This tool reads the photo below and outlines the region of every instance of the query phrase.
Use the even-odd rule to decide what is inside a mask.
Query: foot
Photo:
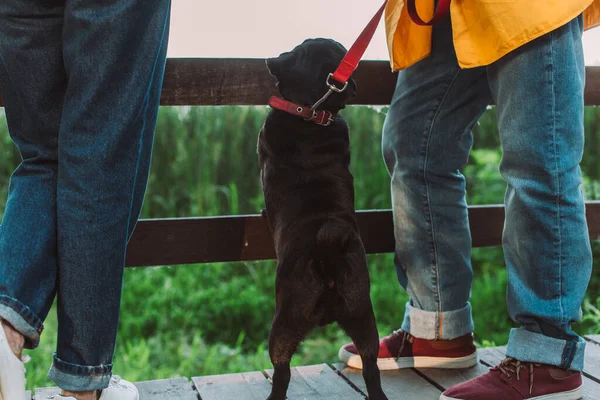
[[[440,400],[485,400],[489,399],[516,400],[532,399],[539,400],[579,400],[582,396],[582,377],[580,372],[562,370],[548,365],[522,362],[509,357],[485,374],[450,388],[441,395]]]
[[[113,376],[110,381],[108,388],[102,390],[102,391],[94,393],[92,399],[105,400],[139,400],[139,394],[137,388],[132,383],[122,379],[118,376]],[[59,395],[57,399],[64,400],[88,400],[88,397],[83,397],[75,392],[69,392],[63,391],[63,394]],[[87,391],[83,396],[89,395]]]
[[[26,382],[25,375],[25,371],[22,354],[24,339],[10,324],[0,319],[0,400],[27,400],[25,388]]]
[[[393,370],[405,368],[469,368],[477,363],[477,354],[471,333],[452,340],[428,340],[416,338],[401,329],[380,340],[380,345],[377,363],[380,370]],[[347,365],[354,368],[362,369],[362,361],[354,344],[350,343],[342,347],[339,352],[339,359]]]

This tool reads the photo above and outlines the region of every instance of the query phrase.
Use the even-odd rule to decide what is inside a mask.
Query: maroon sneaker
[[[380,370],[393,370],[405,368],[447,368],[451,369],[471,367],[478,362],[476,348],[473,342],[473,337],[471,333],[452,340],[428,340],[416,338],[401,329],[380,340],[380,345],[377,363]],[[341,348],[338,355],[340,360],[350,367],[362,369],[362,361],[354,344],[350,343]]]
[[[441,395],[440,400],[486,400],[490,399],[499,400],[576,400],[582,398],[582,377],[580,372],[566,371],[547,365],[522,362],[509,357],[487,373],[451,388],[446,391]]]

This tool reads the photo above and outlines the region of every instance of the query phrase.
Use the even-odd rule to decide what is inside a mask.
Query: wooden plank
[[[135,384],[138,389],[140,396],[140,400],[160,400],[164,399],[177,400],[198,400],[198,395],[193,388],[191,382],[186,378],[176,378],[171,379],[137,382]]]
[[[244,373],[198,377],[192,377],[194,385],[200,396],[201,400],[237,400],[241,399],[248,400],[265,400],[269,395],[271,391],[271,384],[261,372],[250,372]]]
[[[128,246],[127,259],[127,266],[151,266],[274,259],[275,255],[272,239],[266,218],[259,215],[242,215],[238,216],[144,220],[140,221]],[[393,222],[391,210],[375,210],[373,211],[359,211],[357,215],[361,234],[367,254],[394,252]],[[496,246],[501,244],[501,238],[504,221],[504,206],[469,206],[469,217],[474,247]],[[591,239],[600,238],[600,201],[587,202],[587,216]]]
[[[364,400],[364,396],[353,388],[329,366],[325,364],[317,365],[291,368],[291,379],[287,394],[287,400]],[[266,370],[267,375],[272,379],[273,370]]]
[[[264,59],[239,59],[233,58],[225,59],[189,58],[187,59],[169,59],[166,68],[161,99],[161,105],[266,105],[270,96],[278,94],[275,77],[271,76],[266,67]],[[351,104],[389,104],[395,87],[396,75],[392,73],[388,62],[376,61],[366,61],[361,63],[354,75],[358,87],[364,89],[358,90],[356,98],[351,100]]]
[[[422,368],[417,371],[438,385],[445,390],[451,387],[466,381],[472,379],[489,371],[489,367],[479,362],[471,368],[457,369]]]
[[[493,367],[499,364],[503,360],[505,359],[506,355],[506,346],[499,346],[501,347],[485,348],[478,350],[480,361],[489,367]]]
[[[587,335],[586,338],[587,340],[599,345],[600,345],[600,335]]]
[[[600,383],[595,380],[590,378],[590,372],[588,364],[588,355],[586,351],[586,365],[583,376],[583,400],[600,400]],[[479,353],[482,362],[492,367],[500,363],[505,358],[506,346],[485,349]]]
[[[198,395],[194,390],[190,381],[186,378],[176,378],[170,379],[140,382],[134,383],[138,389],[140,396],[140,400],[162,400],[166,399],[173,400],[198,400]],[[60,393],[60,389],[55,387],[35,389],[35,393],[34,400],[40,400],[53,399]]]
[[[271,94],[276,94],[275,81],[266,68],[264,59],[213,58],[170,58],[167,62],[161,99],[161,104],[170,106],[181,105],[266,105]],[[395,86],[396,74],[392,74],[388,61],[372,61],[366,60],[361,62],[354,75],[358,88],[356,99],[351,100],[351,104],[389,105]],[[600,105],[600,66],[587,66],[586,71],[586,84],[584,96],[586,105]],[[2,97],[0,92],[0,106],[2,106]]]
[[[584,95],[585,105],[600,105],[600,66],[587,66],[586,69],[586,83]]]
[[[380,375],[381,377],[382,388],[389,400],[419,399],[426,400],[438,400],[440,396],[441,391],[411,369],[404,369],[393,371],[381,371]],[[350,368],[340,363],[332,366],[348,380],[362,391],[366,396],[367,392],[361,370]]]
[[[271,95],[276,94],[275,81],[266,68],[264,59],[235,59],[186,58],[188,59],[168,59],[161,99],[161,105],[265,105]],[[354,74],[358,89],[356,98],[351,100],[349,104],[370,105],[389,105],[395,88],[397,75],[392,73],[388,61],[363,60]],[[584,99],[586,105],[600,105],[600,67],[590,65],[586,70],[586,83]]]
[[[586,347],[584,365],[584,372],[591,378],[599,382],[600,384],[600,346],[595,343],[590,343],[588,342]]]

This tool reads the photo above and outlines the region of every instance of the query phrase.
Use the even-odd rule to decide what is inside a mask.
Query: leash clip
[[[347,80],[344,84],[342,88],[339,88],[330,82],[330,80],[333,76],[333,73],[329,73],[329,74],[326,80],[326,84],[329,89],[323,97],[314,104],[311,108],[311,110],[315,110],[329,98],[333,92],[340,93],[341,93],[346,90],[348,84]]]
[[[333,73],[329,73],[329,74],[326,80],[326,84],[329,88],[330,90],[338,93],[342,93],[346,89],[348,85],[348,81],[345,82],[342,88],[339,88],[334,85],[330,83],[330,79],[333,77]]]

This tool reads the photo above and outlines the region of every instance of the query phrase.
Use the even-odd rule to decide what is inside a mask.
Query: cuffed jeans
[[[126,246],[140,213],[148,177],[154,133],[165,65],[169,26],[170,0],[145,1],[141,0],[1,0],[0,5],[0,82],[10,134],[20,151],[23,159],[11,178],[7,206],[0,230],[0,315],[25,336],[27,347],[35,348],[54,297],[58,296],[58,345],[49,376],[62,389],[80,391],[100,389],[108,387],[117,332]]]
[[[591,275],[592,257],[584,209],[580,163],[584,148],[583,97],[585,72],[582,45],[583,20],[579,16],[569,23],[520,47],[489,66],[471,69],[459,68],[454,50],[449,18],[433,28],[431,56],[400,72],[394,96],[384,125],[383,155],[390,174],[396,242],[395,262],[399,281],[409,295],[402,329],[423,339],[453,339],[474,330],[469,301],[472,280],[471,241],[465,192],[465,180],[460,171],[466,164],[473,141],[471,130],[492,100],[497,106],[499,130],[503,154],[500,171],[507,184],[505,200],[506,218],[503,235],[503,246],[508,274],[507,303],[510,317],[522,326],[511,331],[507,355],[523,361],[537,362],[578,370],[583,368],[584,341],[571,330],[571,324],[581,319],[581,304]]]

